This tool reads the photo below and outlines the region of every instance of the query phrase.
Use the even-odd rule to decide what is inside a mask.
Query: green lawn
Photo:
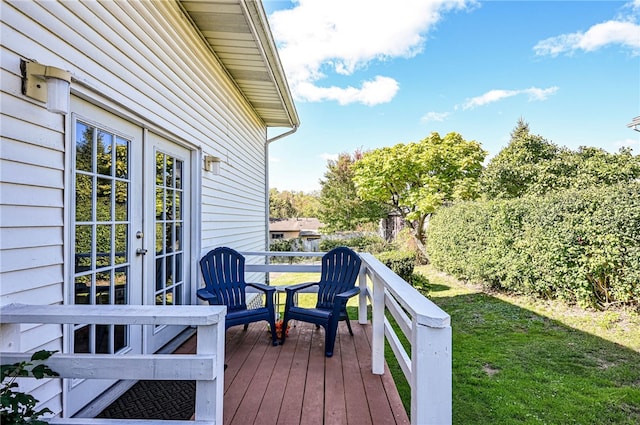
[[[556,302],[534,300],[528,298],[485,293],[481,289],[465,285],[429,267],[422,267],[418,270],[433,282],[429,297],[451,315],[453,335],[453,417],[456,424],[640,424],[640,318],[637,312],[606,312],[586,311]]]
[[[628,311],[606,312],[586,311],[555,302],[534,300],[529,298],[484,293],[482,289],[466,285],[425,265],[417,270],[429,278],[432,284],[428,297],[451,315],[453,334],[453,424],[589,424],[640,424],[640,314]],[[410,404],[410,389],[388,351],[387,359],[406,407]],[[313,280],[314,276],[307,274],[286,274],[272,280],[272,284],[290,284]],[[353,298],[350,305],[357,305],[357,298]],[[311,299],[300,302],[312,303]]]

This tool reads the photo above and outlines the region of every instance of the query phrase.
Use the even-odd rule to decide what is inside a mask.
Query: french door
[[[191,199],[191,152],[131,122],[80,99],[72,97],[72,192],[70,214],[72,257],[74,261],[68,299],[70,303],[110,305],[121,304],[174,305],[189,304],[190,296]],[[86,325],[79,321],[68,330],[67,349],[73,353],[127,355],[154,352],[180,332],[183,328],[164,326],[160,327],[112,325]],[[71,416],[116,382],[108,380],[67,380],[65,387],[65,416]]]
[[[146,242],[147,267],[152,269],[153,278],[144,288],[144,304],[163,306],[190,304],[190,267],[191,247],[190,236],[191,198],[191,170],[190,151],[167,140],[151,132],[147,132],[145,147],[144,162],[148,168],[145,189],[145,198],[152,201],[147,217],[145,233],[153,237]],[[146,352],[155,352],[179,333],[184,327],[168,326],[146,327],[145,344]]]

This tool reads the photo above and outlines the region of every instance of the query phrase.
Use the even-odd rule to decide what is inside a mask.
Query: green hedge
[[[431,218],[427,234],[427,251],[434,266],[457,277],[520,293],[560,299],[586,306],[605,305],[611,303],[640,304],[640,181],[605,187],[562,191],[542,197],[528,197],[503,201],[474,202],[462,203],[440,210]]]
[[[384,239],[378,236],[366,235],[358,236],[347,238],[324,239],[320,242],[319,247],[320,251],[327,251],[340,246],[346,246],[361,252],[368,252],[374,254],[389,249],[389,244]]]

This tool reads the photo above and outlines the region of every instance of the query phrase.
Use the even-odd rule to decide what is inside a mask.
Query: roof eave
[[[286,127],[296,129],[300,123],[296,109],[268,22],[261,0],[177,0],[187,17],[240,92],[267,127]],[[251,50],[255,53],[247,55],[246,52]]]
[[[267,16],[261,1],[251,0],[242,0],[246,11],[248,12],[247,17],[252,23],[256,35],[260,41],[258,48],[261,50],[268,69],[278,90],[283,107],[286,111],[290,119],[290,123],[289,127],[294,128],[299,126],[300,122],[290,89],[287,80],[286,75],[282,66],[272,33],[269,26]]]

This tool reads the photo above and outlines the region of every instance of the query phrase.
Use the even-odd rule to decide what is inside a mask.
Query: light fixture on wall
[[[45,102],[49,111],[59,114],[65,115],[69,112],[70,90],[71,75],[69,72],[53,66],[47,66],[31,61],[21,60],[21,69],[23,78],[22,87],[23,94],[38,101]]]
[[[206,171],[211,172],[216,175],[220,175],[220,168],[221,158],[211,155],[205,155],[204,160],[204,167]]]

